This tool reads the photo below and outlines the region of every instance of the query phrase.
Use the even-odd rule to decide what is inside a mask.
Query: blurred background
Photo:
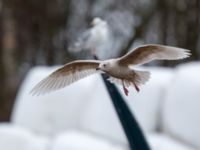
[[[61,150],[65,149],[74,150],[128,150],[129,146],[105,87],[99,75],[95,75],[75,83],[57,92],[34,98],[29,92],[33,86],[55,69],[57,65],[62,65],[75,59],[93,59],[89,50],[96,49],[97,56],[101,59],[105,59],[122,56],[134,47],[144,44],[161,44],[179,47],[191,50],[192,56],[187,59],[176,61],[155,61],[143,66],[151,72],[151,79],[137,94],[132,87],[128,97],[121,94],[138,121],[149,143],[153,150],[200,150],[200,122],[199,113],[200,95],[199,91],[200,85],[200,0],[97,0],[0,0],[0,116],[0,149],[7,150]],[[105,39],[97,46],[87,46],[87,40],[95,27],[91,22],[96,16],[105,21],[100,27],[99,35],[104,35]],[[118,86],[120,93],[122,88]]]
[[[75,59],[83,59],[90,58],[89,53],[75,53],[69,49],[83,32],[90,27],[90,23],[94,17],[99,17],[108,22],[111,31],[111,35],[107,49],[110,49],[111,53],[101,52],[101,59],[121,56],[131,48],[146,43],[158,43],[190,49],[192,53],[191,58],[185,61],[198,60],[200,57],[200,2],[199,0],[147,0],[85,0],[44,0],[40,1],[34,0],[0,0],[0,84],[0,122],[9,120],[15,97],[17,93],[18,89],[26,74],[33,66],[40,65],[50,65],[63,64]],[[178,62],[159,62],[155,63],[151,63],[151,65],[160,65],[173,67]]]

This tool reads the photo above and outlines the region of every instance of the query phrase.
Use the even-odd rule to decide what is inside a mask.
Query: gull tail
[[[140,89],[139,88],[140,85],[144,84],[149,80],[150,76],[150,72],[146,71],[143,71],[133,70],[133,81],[132,82],[137,92],[138,90],[138,93]]]
[[[132,70],[132,74],[130,74],[129,79],[120,79],[110,76],[108,80],[112,83],[114,83],[122,85],[124,89],[126,96],[127,90],[125,88],[130,86],[134,86],[137,92],[138,91],[139,93],[139,86],[146,83],[149,80],[150,76],[150,72],[146,71],[144,71]]]
[[[150,76],[150,72],[146,71],[141,71],[135,70],[133,71],[134,75],[134,83],[139,85],[144,84],[149,80]]]

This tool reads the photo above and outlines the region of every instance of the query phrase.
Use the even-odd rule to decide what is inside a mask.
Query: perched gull
[[[147,82],[150,77],[150,73],[147,71],[141,71],[129,68],[130,66],[134,66],[143,64],[151,61],[155,59],[166,60],[174,60],[186,58],[190,56],[190,51],[185,49],[168,46],[158,45],[152,44],[150,45],[146,45],[138,47],[134,49],[125,55],[119,58],[102,61],[96,60],[79,60],[69,63],[58,69],[47,77],[41,81],[32,89],[31,93],[34,95],[38,95],[50,92],[55,90],[60,89],[76,81],[94,73],[98,73],[98,70],[105,73],[109,76],[109,80],[112,82],[117,83],[122,85],[125,95],[128,95],[128,91],[126,87],[133,85],[138,92],[139,90],[139,86]]]
[[[99,18],[94,18],[92,22],[91,23],[92,27],[84,32],[78,39],[79,40],[75,43],[74,48],[70,48],[71,51],[77,51],[86,50],[90,50],[92,54],[95,54],[95,50],[100,46],[101,46],[107,42],[109,37],[109,28],[107,22]]]

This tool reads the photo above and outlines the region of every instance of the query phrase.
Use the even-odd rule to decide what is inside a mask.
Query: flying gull
[[[96,73],[100,71],[107,74],[109,76],[109,80],[113,83],[122,84],[125,95],[128,95],[127,87],[133,85],[138,92],[140,85],[145,84],[149,80],[150,76],[150,72],[146,71],[142,71],[130,68],[130,66],[134,67],[135,66],[147,63],[155,59],[160,60],[173,60],[182,59],[186,58],[190,56],[190,52],[189,50],[173,47],[154,44],[150,44],[148,45],[144,45],[136,48],[119,58],[106,60],[102,61],[98,60],[79,60],[68,63],[62,67],[58,69],[47,77],[41,81],[32,89],[31,93],[34,95],[38,95],[46,93],[63,88],[66,86],[71,84],[89,75]]]

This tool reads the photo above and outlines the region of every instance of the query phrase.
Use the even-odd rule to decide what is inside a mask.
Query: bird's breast
[[[110,75],[116,78],[121,78],[119,79],[123,78],[126,78],[129,73],[129,69],[125,67],[115,67],[117,68],[112,68],[109,72]]]

